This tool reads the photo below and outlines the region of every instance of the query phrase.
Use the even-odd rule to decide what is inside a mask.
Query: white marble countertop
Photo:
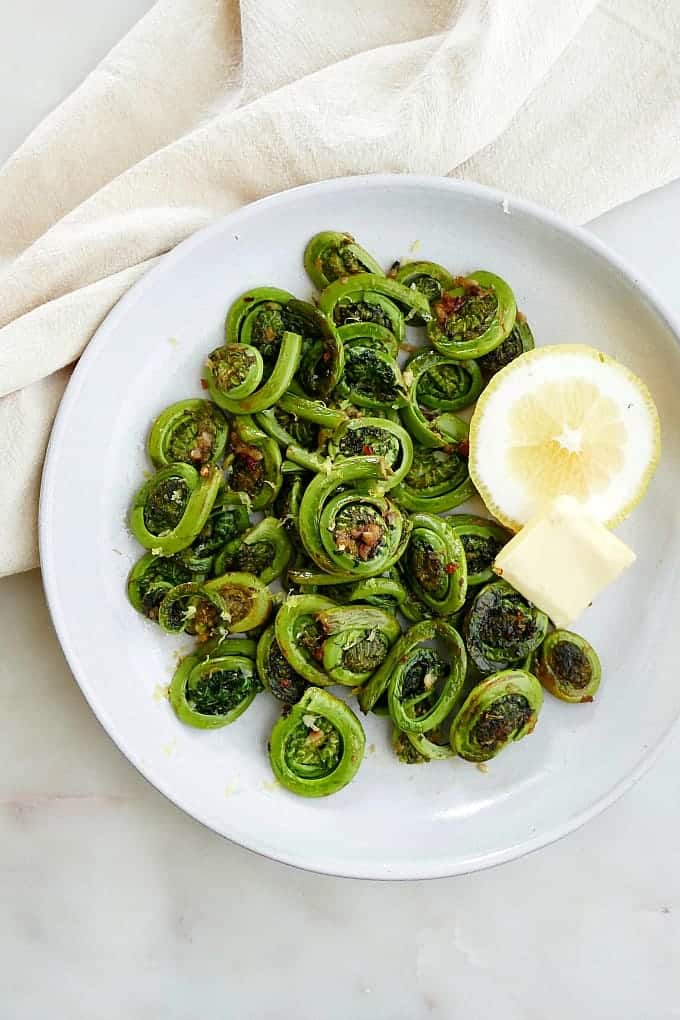
[[[680,1016],[680,812],[680,732],[676,732],[650,772],[607,812],[558,844],[493,871],[428,883],[385,884],[324,878],[278,865],[228,844],[175,809],[130,767],[96,722],[66,666],[49,619],[37,572],[0,581],[0,748],[0,1018],[6,1020],[279,1020],[294,1015],[302,1020],[416,1020],[423,1018],[550,1020],[669,1020]],[[151,4],[148,0],[117,0],[116,4],[93,5],[82,0],[26,0],[4,12],[0,49],[0,161]],[[602,217],[592,228],[653,282],[679,315],[680,181]]]

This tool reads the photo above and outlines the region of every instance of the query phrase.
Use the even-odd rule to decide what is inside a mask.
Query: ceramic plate
[[[41,551],[45,585],[54,623],[69,664],[99,720],[130,761],[166,796],[206,825],[239,844],[279,860],[321,872],[369,878],[423,878],[463,873],[511,859],[564,835],[606,806],[641,773],[680,712],[675,626],[679,604],[680,351],[671,319],[630,270],[597,240],[542,209],[478,186],[430,178],[379,176],[335,180],[286,192],[246,207],[176,247],[121,300],[96,333],[73,375],[54,427],[44,473],[41,503]],[[232,300],[247,287],[270,284],[309,296],[301,255],[308,239],[322,229],[349,230],[386,266],[400,256],[432,259],[462,272],[483,266],[508,279],[539,343],[591,343],[618,358],[647,381],[660,411],[664,445],[663,458],[646,500],[618,532],[638,553],[638,563],[588,611],[577,627],[600,651],[605,676],[595,703],[572,707],[547,696],[536,733],[504,752],[485,773],[460,760],[407,768],[393,758],[386,719],[367,719],[367,754],[356,780],[338,795],[319,801],[295,797],[273,783],[266,752],[267,737],[279,710],[273,699],[262,695],[236,724],[210,733],[180,725],[162,694],[186,641],[169,638],[130,609],[125,593],[126,574],[140,552],[125,526],[128,504],[147,469],[143,442],[150,422],[170,402],[201,392],[198,383],[203,358],[221,341],[224,316]]]

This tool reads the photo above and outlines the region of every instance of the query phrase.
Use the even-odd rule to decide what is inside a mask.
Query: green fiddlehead
[[[232,414],[241,415],[261,412],[275,405],[291,384],[299,365],[302,348],[302,337],[297,333],[285,331],[279,343],[278,355],[266,381],[259,386],[262,375],[262,361],[257,348],[243,344],[231,344],[212,352],[206,363],[206,377],[211,398],[221,407]],[[235,386],[225,386],[224,380],[243,379]],[[244,379],[241,366],[251,365],[252,371],[246,371]],[[256,387],[249,388],[256,379]],[[259,358],[259,367],[255,362]]]
[[[325,288],[319,299],[319,310],[337,326],[366,322],[372,322],[391,331],[400,344],[405,339],[404,323],[412,320],[414,313],[427,323],[433,318],[429,304],[422,294],[391,279],[373,274],[358,274],[347,278],[338,279]]]
[[[228,312],[225,328],[226,345],[237,344],[250,345],[258,349],[263,361],[265,378],[269,377],[278,361],[282,342],[286,333],[297,334],[301,337],[302,349],[298,370],[298,377],[305,391],[312,396],[324,397],[332,391],[341,375],[343,366],[343,348],[333,326],[312,304],[298,300],[288,292],[277,288],[261,287],[248,290],[236,300]]]
[[[353,580],[379,575],[391,567],[401,556],[408,540],[409,524],[397,507],[381,493],[390,484],[389,472],[381,458],[367,456],[347,460],[316,475],[310,483],[302,499],[299,520],[301,542],[308,556],[321,570],[333,575],[339,580]]]
[[[293,320],[288,315],[288,302],[295,300],[292,294],[279,288],[265,287],[256,287],[245,292],[233,303],[228,312],[225,324],[225,345],[238,344],[250,345],[257,348],[265,365],[272,365],[277,359],[279,345],[284,333],[290,330],[295,331]]]
[[[533,652],[530,661],[530,670],[546,689],[561,700],[571,703],[591,703],[600,685],[601,675],[601,665],[597,653],[585,639],[569,631],[558,629],[549,634],[538,649]]]
[[[226,573],[205,583],[205,587],[210,591],[216,591],[226,603],[228,618],[228,628],[231,632],[240,633],[248,632],[265,624],[271,615],[273,604],[271,595],[266,585],[256,576],[248,572],[235,571]]]
[[[313,449],[317,447],[319,430],[317,426],[312,423],[288,413],[278,406],[266,410],[253,416],[256,424],[268,435],[277,442],[284,451],[291,444],[307,449]]]
[[[286,412],[295,417],[315,424],[324,429],[333,430],[340,426],[349,416],[342,410],[329,407],[324,401],[308,398],[301,394],[295,389],[291,389],[279,400],[279,407]]]
[[[294,300],[289,303],[288,309],[303,339],[303,347],[296,379],[297,383],[309,398],[326,398],[334,390],[342,376],[344,365],[344,347],[333,322],[328,320],[315,306],[306,302]]]
[[[182,462],[199,468],[204,465],[219,461],[224,451],[228,436],[228,424],[218,407],[206,400],[198,399],[189,399],[169,405],[153,422],[147,440],[147,451],[154,466],[159,468]]]
[[[342,326],[338,331],[344,347],[344,370],[336,388],[337,393],[358,407],[379,411],[384,411],[401,407],[406,402],[406,392],[403,377],[396,358],[397,341],[391,331],[371,322]]]
[[[289,791],[303,796],[314,797],[326,796],[338,792],[354,778],[363,758],[365,747],[365,735],[358,718],[344,702],[322,689],[311,687],[306,690],[297,704],[275,724],[271,734],[269,748],[271,767],[278,781]]]
[[[169,700],[179,719],[185,724],[202,729],[216,729],[232,723],[248,708],[261,688],[257,676],[254,659],[255,651],[254,643],[250,641],[228,639],[220,644],[213,654],[207,657],[196,655],[187,656],[179,664],[169,689]]]
[[[382,270],[379,264],[365,249],[358,245],[351,234],[332,231],[325,231],[317,234],[308,242],[304,255],[304,265],[308,275],[316,288],[322,290],[335,280],[360,273],[370,273],[382,276]]]
[[[182,560],[193,573],[207,574],[212,570],[216,554],[228,543],[247,530],[250,524],[248,511],[241,494],[232,494],[222,490],[218,495],[206,523],[195,540],[181,555]]]
[[[167,556],[187,548],[200,533],[208,518],[222,483],[222,474],[215,466],[204,466],[199,473],[195,468],[183,463],[177,463],[162,468],[140,488],[134,498],[130,515],[130,528],[134,536],[141,545],[161,555]]]
[[[384,662],[375,672],[359,693],[359,704],[364,713],[371,712],[387,690],[389,711],[395,725],[402,730],[417,733],[425,733],[437,727],[451,711],[462,688],[466,672],[467,660],[465,646],[457,631],[445,620],[433,619],[416,623],[397,640]],[[435,639],[445,646],[445,653],[428,645]]]
[[[229,487],[232,492],[242,493],[249,497],[252,510],[262,510],[271,504],[280,490],[282,482],[281,471],[281,454],[278,444],[255,425],[250,416],[239,416],[233,420],[229,444],[230,452],[225,461]]]
[[[397,577],[388,576],[369,578],[352,584],[343,589],[343,599],[338,601],[345,601],[349,603],[362,602],[393,612],[397,611],[405,601],[407,597],[406,589]]]
[[[274,626],[270,625],[262,634],[257,644],[256,663],[259,677],[264,687],[278,700],[286,704],[294,704],[298,702],[308,685],[305,679],[296,672],[284,656],[276,638]]]
[[[314,594],[289,596],[279,610],[275,620],[275,634],[280,650],[293,669],[308,682],[317,686],[327,686],[331,681],[322,668],[324,634],[317,620],[319,613],[336,607],[335,603],[324,597]]]
[[[264,364],[260,351],[255,347],[247,344],[233,343],[224,345],[212,351],[205,362],[204,380],[211,397],[220,407],[233,413],[239,399],[255,392],[260,384],[264,374]]]
[[[508,337],[496,348],[479,359],[479,367],[485,380],[489,379],[495,374],[522,354],[533,349],[535,345],[532,332],[525,318],[522,313],[517,312],[516,320]]]
[[[346,420],[336,429],[328,443],[328,454],[336,465],[350,458],[361,457],[381,457],[391,474],[389,484],[393,487],[403,481],[411,467],[413,459],[413,445],[410,437],[404,428],[388,419],[376,417],[367,417]]]
[[[442,297],[444,292],[453,288],[455,284],[452,276],[445,268],[438,264],[425,261],[420,261],[402,264],[394,264],[388,275],[407,288],[418,291],[430,304]],[[423,325],[425,321],[419,316],[413,316],[413,325]]]
[[[403,482],[393,490],[392,495],[396,502],[407,510],[419,512],[442,513],[458,506],[475,495],[475,490],[468,471],[467,456],[467,442],[456,445],[452,444],[440,449],[436,449],[418,446],[414,448],[413,464]]]
[[[232,540],[225,545],[215,559],[214,568],[216,573],[221,574],[227,571],[244,571],[255,575],[265,584],[269,584],[286,570],[292,555],[292,548],[290,539],[282,521],[272,517],[266,517],[244,534]]]
[[[316,585],[306,579],[318,577],[314,572],[299,569],[291,571],[294,581],[305,587],[303,593],[310,593],[318,587],[322,589],[324,594],[338,603],[345,605],[359,602],[374,606],[395,614],[408,598],[408,591],[397,577],[375,577],[352,583]],[[330,575],[323,575],[324,582]],[[336,582],[331,576],[330,581]]]
[[[468,586],[484,584],[494,579],[492,567],[497,554],[512,536],[504,527],[489,519],[467,514],[455,514],[446,518],[446,523],[459,537],[464,547],[467,565]]]
[[[127,584],[128,599],[136,610],[152,620],[158,621],[158,608],[167,593],[178,585],[188,582],[194,578],[192,571],[179,555],[168,557],[156,556],[151,551],[140,558],[130,572]]]
[[[401,633],[399,624],[394,616],[383,610],[369,605],[336,606],[322,611],[315,617],[324,637],[322,647],[322,663],[325,672],[333,683],[354,687],[365,682],[383,662],[389,650]]]
[[[542,705],[542,693],[540,684],[532,674],[519,669],[501,671],[490,677],[473,688],[453,721],[451,729],[451,745],[455,753],[470,762],[485,762],[493,758],[512,742],[521,739],[533,731]]]
[[[416,352],[407,362],[403,375],[407,390],[406,404],[399,410],[402,422],[416,442],[427,447],[438,448],[467,442],[469,425],[451,410],[441,406],[438,411],[425,406],[422,401],[423,391],[429,399],[433,392],[430,375],[434,370],[438,371],[440,377],[451,370],[459,376],[458,380],[465,389],[465,376],[471,384],[475,381],[475,371],[468,372],[466,363],[453,363],[437,352],[427,349]],[[476,367],[475,361],[468,363]]]
[[[229,607],[219,591],[212,590],[204,583],[194,581],[175,586],[166,593],[158,608],[158,623],[165,632],[176,634],[183,631],[195,635],[200,644],[216,636],[225,636],[230,628],[231,617]]]
[[[467,592],[467,566],[465,552],[460,538],[448,525],[447,520],[425,513],[417,513],[411,517],[412,531],[403,561],[403,572],[417,597],[438,615],[447,616],[457,612],[464,604]]]
[[[451,712],[463,687],[467,665],[467,658],[464,643],[458,632],[445,621],[438,619],[415,624],[404,636],[404,644],[394,656],[390,655],[391,671],[387,690],[389,714],[396,726],[403,731],[424,734],[438,727]],[[446,648],[446,655],[423,643],[438,638]]]
[[[322,401],[306,398],[294,390],[290,390],[281,397],[276,408],[272,408],[254,416],[257,424],[285,450],[290,446],[312,452],[320,446],[321,433],[327,430],[332,432],[348,419],[343,411],[331,409]]]
[[[539,646],[545,637],[548,627],[548,618],[503,580],[487,584],[479,590],[473,601],[465,621],[465,635],[468,652],[477,669],[483,674],[494,673],[525,662],[527,656]]]
[[[433,350],[424,349],[411,356],[406,365],[405,371],[409,380],[413,377],[409,390],[409,402],[417,405],[421,415],[436,428],[436,417],[443,412],[456,412],[470,406],[477,398],[483,389],[484,381],[478,363],[472,359],[456,362]]]
[[[433,316],[427,327],[429,343],[443,354],[455,359],[479,358],[498,347],[510,333],[515,322],[516,306],[514,295],[507,283],[493,273],[479,270],[466,277],[455,278],[453,289],[444,292],[432,305]]]

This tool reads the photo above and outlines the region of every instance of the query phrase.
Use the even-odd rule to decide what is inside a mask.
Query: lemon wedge
[[[645,384],[623,365],[594,348],[577,344],[547,346],[525,353],[496,374],[479,399],[470,425],[470,476],[490,512],[515,532],[557,497],[567,495],[577,499],[586,514],[610,527],[620,522],[642,498],[658,462],[660,451],[660,428],[657,410]]]

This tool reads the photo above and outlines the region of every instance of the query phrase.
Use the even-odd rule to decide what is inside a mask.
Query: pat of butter
[[[531,520],[497,555],[493,570],[546,614],[558,628],[570,625],[604,588],[616,579],[635,559],[635,553],[601,523],[583,514],[577,501],[567,496],[561,497]]]

